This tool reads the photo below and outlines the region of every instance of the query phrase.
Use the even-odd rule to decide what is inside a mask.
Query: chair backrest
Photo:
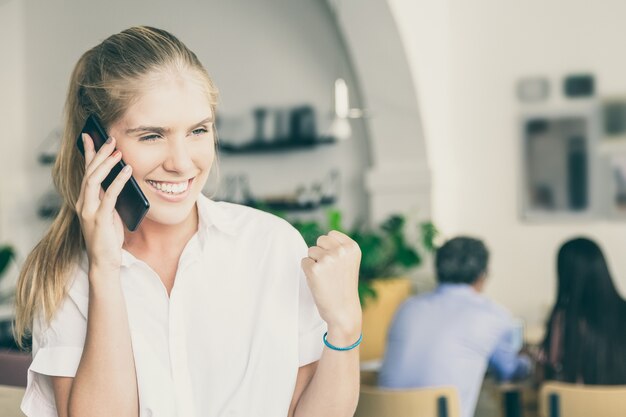
[[[411,294],[411,281],[407,278],[373,280],[372,285],[377,294],[376,299],[368,299],[363,309],[362,325],[363,341],[360,347],[360,357],[361,361],[366,361],[382,359],[385,351],[388,329],[398,308]]]
[[[451,386],[431,388],[399,389],[384,389],[376,386],[376,372],[362,372],[360,396],[359,403],[354,417],[460,417],[460,408],[458,394],[456,388]]]
[[[597,386],[551,382],[547,382],[540,388],[540,417],[619,417],[626,416],[626,386]]]

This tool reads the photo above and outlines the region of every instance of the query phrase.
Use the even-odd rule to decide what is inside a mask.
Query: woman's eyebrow
[[[195,124],[190,127],[194,127],[199,125],[202,125],[207,123],[211,123],[215,120],[214,119],[212,115]]]
[[[171,130],[168,128],[166,128],[154,126],[139,126],[135,128],[127,129],[125,132],[126,135],[130,135],[134,133],[140,132],[144,132],[148,131],[157,133],[160,134],[167,133]]]
[[[160,134],[168,133],[172,130],[169,128],[154,126],[138,126],[138,127],[127,129],[125,132],[126,135],[130,135],[134,133],[140,132],[144,132],[148,131],[153,132]],[[210,116],[197,123],[193,124],[190,128],[192,128],[206,123],[213,122],[213,116]]]

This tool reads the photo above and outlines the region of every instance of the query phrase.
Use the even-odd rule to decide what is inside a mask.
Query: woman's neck
[[[125,229],[124,232],[124,243],[123,248],[135,255],[140,254],[166,253],[177,249],[182,250],[189,240],[198,231],[198,212],[196,203],[190,213],[190,214],[182,223],[170,225],[155,222],[147,218],[144,219],[141,225],[136,231],[132,233]]]

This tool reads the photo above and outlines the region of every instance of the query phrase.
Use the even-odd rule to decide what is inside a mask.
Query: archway
[[[336,18],[338,29],[342,35],[357,79],[361,99],[371,116],[365,120],[370,137],[372,165],[367,174],[366,185],[370,198],[370,219],[375,222],[394,212],[402,213],[416,209],[422,219],[431,215],[431,183],[425,143],[413,78],[401,38],[387,0],[372,0],[364,2],[357,0],[326,0]]]

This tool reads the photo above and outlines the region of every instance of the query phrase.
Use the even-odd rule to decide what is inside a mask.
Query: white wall
[[[51,188],[50,167],[38,165],[36,161],[38,147],[51,130],[60,125],[63,105],[70,73],[79,55],[111,34],[133,25],[145,24],[164,28],[179,36],[199,57],[214,78],[221,92],[220,113],[251,127],[253,106],[285,106],[312,104],[318,111],[320,131],[329,125],[334,80],[341,75],[352,88],[356,85],[343,43],[326,2],[322,0],[300,1],[279,0],[181,1],[132,1],[113,0],[108,2],[12,0],[5,0],[0,3],[0,25],[2,61],[2,116],[7,119],[3,124],[6,134],[0,140],[0,197],[0,241],[9,241],[17,245],[22,257],[34,245],[50,223],[38,220],[36,214],[37,201],[43,193]],[[369,162],[368,143],[363,121],[354,121],[351,141],[309,152],[253,157],[222,157],[221,176],[247,171],[253,191],[260,194],[293,192],[298,185],[320,180],[334,167],[341,171],[342,186],[339,206],[346,214],[347,223],[367,215],[367,199],[364,189],[363,174]],[[359,107],[358,95],[353,94],[352,105]]]
[[[26,185],[27,171],[25,152],[27,145],[25,139],[25,102],[23,93],[25,84],[24,69],[24,10],[23,3],[19,1],[2,1],[0,5],[0,56],[2,60],[0,67],[0,123],[2,127],[2,135],[0,142],[0,245],[9,243],[19,247],[30,245],[29,233],[24,233],[24,226],[28,224],[30,217],[23,208],[31,204]],[[16,278],[17,268],[12,268],[7,279],[0,284],[0,293],[11,287]],[[16,223],[23,227],[16,227]]]
[[[625,295],[626,287],[626,223],[614,221],[596,221],[529,224],[521,221],[518,215],[518,190],[520,157],[516,117],[525,109],[515,98],[515,83],[521,76],[546,75],[551,81],[551,99],[546,106],[557,108],[563,104],[561,84],[564,74],[580,71],[590,71],[596,75],[598,95],[626,92],[626,26],[623,21],[626,10],[626,3],[617,1],[584,2],[571,0],[507,2],[495,0],[456,1],[424,0],[389,0],[399,26],[416,81],[416,92],[420,100],[433,179],[433,212],[436,223],[448,237],[462,233],[484,237],[492,252],[488,293],[520,316],[532,322],[542,320],[547,308],[553,301],[555,286],[555,257],[559,244],[572,235],[583,234],[595,238],[603,246],[615,279]]]

